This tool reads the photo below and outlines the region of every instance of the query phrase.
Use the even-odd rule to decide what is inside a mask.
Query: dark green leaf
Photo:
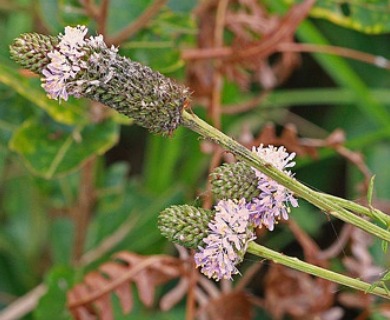
[[[110,8],[108,17],[108,21],[107,30],[109,34],[113,34],[121,30],[133,21],[139,17],[150,4],[153,1],[149,0],[134,0],[130,1],[126,0],[118,0],[110,2]]]
[[[40,9],[38,13],[41,19],[45,22],[45,26],[49,29],[51,34],[56,34],[64,32],[64,27],[70,25],[74,26],[77,25],[88,25],[90,21],[80,3],[80,1],[74,0],[39,0],[39,7]]]
[[[58,264],[69,264],[71,260],[72,249],[74,233],[74,226],[70,218],[58,218],[51,224],[50,235],[51,252],[53,263]]]
[[[88,126],[71,127],[61,126],[50,121],[44,123],[37,120],[31,120],[24,123],[15,133],[10,143],[11,148],[21,155],[27,167],[33,172],[38,175],[48,179],[56,176],[65,174],[78,168],[84,162],[92,156],[102,154],[112,147],[117,141],[118,137],[118,125],[113,121],[109,119],[101,123],[88,125]]]
[[[34,319],[39,320],[49,320],[47,319],[65,320],[72,319],[66,307],[66,293],[72,286],[74,281],[75,273],[71,268],[64,266],[55,266],[50,272],[45,282],[47,289],[46,294],[41,298],[37,307],[34,312]]]

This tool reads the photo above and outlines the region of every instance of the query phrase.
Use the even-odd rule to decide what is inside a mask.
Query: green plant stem
[[[390,216],[383,212],[375,208],[368,208],[355,202],[327,194],[323,194],[323,196],[336,203],[344,208],[352,211],[352,212],[366,216],[370,218],[378,220],[385,224],[387,227],[390,226]]]
[[[285,266],[322,278],[355,289],[365,292],[367,292],[390,300],[390,297],[386,290],[380,287],[372,287],[369,283],[343,275],[337,273],[308,263],[300,260],[294,257],[287,256],[260,245],[252,241],[249,244],[247,251],[255,255]]]
[[[239,159],[244,161],[249,165],[257,169],[285,187],[293,192],[298,196],[306,200],[322,210],[344,221],[362,229],[371,234],[383,240],[390,241],[390,233],[386,230],[371,223],[345,209],[334,201],[324,196],[323,193],[317,192],[311,189],[277,169],[237,142],[199,118],[194,114],[183,111],[183,125],[188,128],[196,132],[202,136],[215,142],[234,154]]]

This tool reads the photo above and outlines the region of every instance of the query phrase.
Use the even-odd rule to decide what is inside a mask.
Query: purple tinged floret
[[[199,247],[199,251],[194,256],[197,267],[201,267],[201,272],[210,278],[218,280],[223,279],[231,279],[233,275],[239,273],[236,265],[242,261],[249,242],[256,239],[250,223],[250,213],[246,206],[245,198],[239,201],[227,200],[220,200],[215,207],[215,217],[209,224],[209,235],[204,239],[205,247]]]
[[[251,213],[251,219],[253,224],[257,227],[264,226],[271,231],[275,228],[274,227],[278,220],[288,220],[290,208],[288,207],[289,203],[293,207],[298,207],[298,200],[293,196],[292,192],[256,169],[252,167],[258,179],[258,188],[261,192],[259,196],[253,199],[247,206]],[[267,162],[271,164],[279,170],[290,176],[294,175],[286,169],[294,166],[296,162],[292,161],[295,157],[295,153],[288,154],[283,146],[277,148],[273,146],[264,147],[261,144],[260,147],[251,150]]]
[[[64,35],[59,36],[60,41],[56,49],[47,54],[51,61],[42,72],[43,76],[43,82],[42,86],[47,93],[49,98],[66,101],[70,95],[79,96],[82,89],[82,85],[86,82],[92,85],[97,85],[98,83],[92,81],[78,80],[80,71],[89,69],[86,56],[88,47],[97,48],[107,48],[101,35],[85,39],[88,29],[84,26],[78,26],[76,27],[66,27]],[[117,53],[116,49],[112,47],[113,54]],[[89,58],[93,63],[93,58]]]

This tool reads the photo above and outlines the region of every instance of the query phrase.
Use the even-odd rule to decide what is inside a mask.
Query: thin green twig
[[[327,194],[323,194],[323,196],[336,203],[344,208],[349,210],[357,214],[360,214],[379,221],[380,221],[387,226],[386,227],[390,226],[390,216],[383,212],[375,208],[369,208],[352,201],[341,198],[331,195]]]
[[[372,287],[372,285],[363,281],[346,276],[302,261],[294,257],[287,256],[281,253],[277,252],[253,242],[250,242],[247,251],[255,255],[285,266],[322,278],[342,285],[368,293],[376,295],[390,300],[390,297],[386,290],[380,287]]]

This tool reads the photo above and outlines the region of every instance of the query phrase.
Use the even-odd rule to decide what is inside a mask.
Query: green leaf
[[[15,133],[10,142],[10,147],[15,151],[21,155],[27,167],[34,173],[47,179],[52,178],[56,176],[65,174],[80,167],[87,159],[94,155],[102,154],[112,147],[117,141],[118,137],[118,125],[110,119],[101,123],[75,127],[69,127],[48,121],[48,123],[43,123],[37,120],[26,121]]]
[[[49,239],[51,246],[51,253],[53,262],[57,264],[67,264],[71,261],[72,247],[72,240],[74,236],[74,226],[72,222],[69,218],[65,217],[58,217],[51,225]]]
[[[39,0],[39,7],[38,14],[41,20],[45,22],[45,27],[49,29],[51,34],[57,34],[64,31],[64,27],[69,25],[73,26],[80,25],[88,25],[90,20],[82,6],[80,1],[74,0]]]
[[[125,56],[129,56],[133,59],[165,74],[179,73],[183,69],[184,63],[179,50],[182,44],[187,46],[196,41],[196,24],[194,19],[189,15],[184,13],[174,12],[165,7],[146,27],[131,38],[131,41],[126,42],[121,45],[121,49]]]
[[[144,179],[146,188],[155,193],[162,192],[173,185],[183,183],[188,186],[192,186],[197,185],[199,178],[199,172],[206,170],[207,163],[204,161],[208,158],[200,151],[196,135],[183,128],[178,128],[174,135],[168,140],[156,135],[149,135],[147,145],[146,154],[144,162]]]
[[[0,84],[0,97],[1,95],[0,104],[0,145],[6,149],[8,149],[8,144],[15,130],[28,118],[35,114],[33,109],[25,105],[26,100],[21,97],[10,92],[8,88]]]
[[[367,194],[367,201],[369,206],[373,205],[372,204],[372,200],[374,188],[375,175],[373,175],[370,180],[370,182]]]
[[[75,273],[71,268],[64,266],[55,266],[50,272],[46,279],[45,283],[48,289],[45,295],[40,300],[38,306],[34,311],[34,319],[39,320],[45,320],[50,319],[63,320],[72,318],[66,307],[66,293],[72,286],[74,281]]]
[[[111,1],[110,5],[110,9],[108,13],[108,17],[107,30],[109,34],[113,34],[120,31],[121,29],[125,27],[133,21],[137,19],[149,6],[153,0],[134,0],[130,1],[126,0],[117,0],[115,1]]]
[[[7,162],[14,164],[6,167],[5,179],[0,180],[1,197],[0,201],[1,205],[0,216],[0,272],[1,276],[0,287],[0,291],[7,292],[13,294],[20,295],[35,286],[41,278],[42,269],[38,266],[43,262],[43,248],[47,247],[48,241],[47,234],[50,223],[46,213],[47,206],[42,202],[43,198],[36,185],[34,180],[27,174],[26,170],[15,162],[16,155],[14,153],[13,158],[9,157]]]
[[[0,176],[3,176],[3,173],[6,167],[6,163],[7,157],[9,153],[9,150],[0,145]]]
[[[390,280],[390,271],[388,271],[382,278],[381,280],[383,281],[387,281]]]
[[[0,82],[11,88],[25,98],[48,113],[52,118],[58,122],[66,124],[72,124],[86,122],[87,118],[87,113],[79,105],[68,102],[61,102],[61,104],[57,101],[48,99],[44,92],[44,90],[40,88],[36,88],[36,84],[23,77],[11,68],[0,62]]]
[[[344,27],[370,34],[375,34],[390,32],[390,7],[387,0],[343,0],[339,1],[331,0],[318,0],[309,14],[314,17],[327,19],[333,23],[340,25]],[[296,0],[294,2],[296,3],[301,2]],[[291,3],[291,0],[287,2]]]
[[[388,160],[390,156],[390,146],[387,141],[383,141],[371,146],[367,147],[366,152],[366,162],[367,164],[374,174],[376,174],[375,183],[376,196],[380,199],[382,198],[386,199],[390,199],[390,170],[388,170]]]
[[[177,12],[184,12],[189,13],[194,9],[197,4],[197,2],[196,1],[192,1],[174,0],[169,0],[167,4],[167,5],[172,11]]]
[[[167,207],[173,204],[183,203],[184,199],[183,190],[181,186],[175,186],[168,188],[165,192],[158,196],[152,195],[148,192],[144,191],[139,181],[133,180],[128,181],[125,187],[120,177],[123,173],[123,168],[111,168],[106,178],[104,189],[100,189],[98,193],[99,197],[94,217],[90,224],[88,229],[87,250],[91,250],[102,245],[107,238],[114,235],[117,242],[113,248],[107,253],[110,254],[115,251],[128,250],[145,254],[154,254],[162,252],[163,249],[167,242],[160,233],[157,227],[158,214]],[[110,180],[119,173],[115,181]],[[116,185],[112,185],[113,181]],[[120,241],[117,240],[123,237]]]
[[[381,243],[381,245],[383,253],[387,253],[388,247],[388,242],[383,240]]]

